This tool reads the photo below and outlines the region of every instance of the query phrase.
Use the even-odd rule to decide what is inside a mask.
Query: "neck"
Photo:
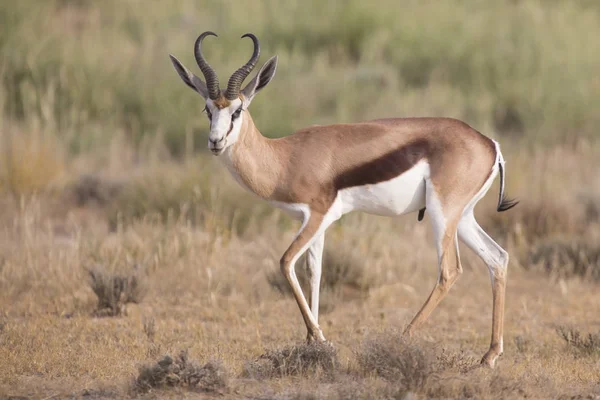
[[[281,161],[274,145],[274,141],[263,136],[256,127],[249,112],[245,112],[243,118],[243,123],[240,129],[238,140],[226,150],[223,156],[226,165],[233,176],[242,186],[256,194],[260,197],[269,200],[275,198],[282,169]]]

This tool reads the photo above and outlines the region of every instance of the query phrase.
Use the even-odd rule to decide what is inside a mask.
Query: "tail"
[[[505,163],[500,150],[498,143],[496,143],[497,158],[497,162],[499,167],[500,180],[499,203],[498,201],[497,211],[500,212],[506,211],[512,208],[517,205],[519,201],[515,199],[510,199],[506,197],[504,191],[505,187],[504,166]]]

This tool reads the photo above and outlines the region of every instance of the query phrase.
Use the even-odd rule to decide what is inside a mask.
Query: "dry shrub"
[[[150,366],[142,366],[139,371],[139,375],[136,379],[134,385],[135,391],[144,393],[153,389],[157,389],[171,387],[179,387],[197,391],[222,393],[228,388],[228,380],[229,374],[220,361],[210,361],[203,365],[189,359],[187,351],[181,351],[175,359],[168,355],[165,356],[154,365]]]
[[[375,373],[387,381],[400,384],[404,389],[417,392],[422,391],[434,372],[434,358],[429,351],[407,340],[397,333],[382,333],[366,339],[362,344],[356,356],[360,367],[365,374]]]
[[[523,335],[518,335],[514,337],[515,348],[516,346],[518,352],[522,354],[527,353],[531,351],[533,346],[533,342],[530,338],[522,336]]]
[[[156,328],[156,324],[155,319],[151,317],[152,318],[144,318],[143,323],[143,330],[147,338],[152,342],[154,341],[157,329]]]
[[[101,264],[97,264],[88,270],[90,278],[89,282],[92,289],[98,298],[98,303],[95,312],[96,316],[118,316],[125,313],[127,303],[140,303],[144,297],[147,291],[146,277],[145,272],[140,266],[134,265],[128,272],[119,272],[112,270]]]
[[[516,207],[509,212],[503,213],[494,212],[488,216],[487,220],[483,225],[489,232],[492,237],[503,238],[513,238],[519,243],[534,243],[540,239],[552,236],[558,234],[573,234],[580,233],[585,227],[576,214],[573,210],[548,200],[545,200],[539,203],[530,203],[523,201]]]
[[[269,350],[264,354],[252,361],[246,363],[243,375],[249,377],[256,379],[267,379],[292,375],[321,374],[329,376],[339,369],[339,364],[337,350],[331,345],[327,343],[312,343],[308,344],[292,345],[279,349],[275,349]]]
[[[563,278],[580,277],[600,281],[600,246],[592,240],[578,237],[568,238],[558,237],[560,238],[549,239],[542,242],[533,248],[529,254],[528,261],[524,267],[529,269],[534,268],[540,269],[549,275],[556,278]]]
[[[464,350],[456,351],[450,351],[443,348],[441,353],[437,355],[437,371],[447,371],[449,370],[464,373],[468,372],[479,366],[480,364],[478,359],[472,356],[465,354]]]
[[[576,201],[581,204],[582,220],[587,224],[592,224],[600,222],[600,188],[596,185],[591,185],[582,190],[582,192],[577,196]]]
[[[587,355],[600,354],[600,333],[588,333],[587,335],[583,334],[575,328],[571,327],[559,326],[557,330],[558,335],[565,341],[569,348],[580,354]]]
[[[68,191],[71,195],[75,204],[80,207],[91,205],[102,206],[107,204],[117,196],[122,187],[118,183],[105,180],[93,175],[82,175],[72,184]]]

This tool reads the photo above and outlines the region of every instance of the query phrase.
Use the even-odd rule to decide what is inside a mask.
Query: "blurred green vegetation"
[[[238,37],[249,30],[261,39],[263,59],[278,53],[279,66],[276,78],[252,105],[252,113],[261,131],[268,136],[283,136],[306,125],[353,121],[390,116],[450,116],[463,119],[486,134],[519,137],[546,144],[570,142],[578,138],[597,138],[600,113],[600,2],[588,1],[547,1],[537,0],[503,1],[481,0],[436,2],[430,1],[268,1],[249,2],[182,0],[174,3],[136,0],[82,0],[0,1],[0,103],[2,120],[27,126],[33,123],[57,134],[76,154],[108,142],[114,134],[125,134],[134,143],[141,143],[148,136],[160,136],[174,155],[205,147],[206,121],[202,115],[203,101],[180,82],[167,57],[171,52],[196,71],[191,49],[199,32],[214,29],[221,37],[206,39],[205,52],[224,86],[230,74],[251,55],[251,41]]]

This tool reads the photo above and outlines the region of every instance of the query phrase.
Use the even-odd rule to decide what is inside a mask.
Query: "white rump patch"
[[[429,165],[426,161],[422,160],[404,173],[390,180],[378,183],[347,188],[340,191],[338,197],[342,205],[342,214],[357,210],[368,213],[385,216],[395,216],[417,211],[425,206],[425,180],[429,178],[430,170]]]

